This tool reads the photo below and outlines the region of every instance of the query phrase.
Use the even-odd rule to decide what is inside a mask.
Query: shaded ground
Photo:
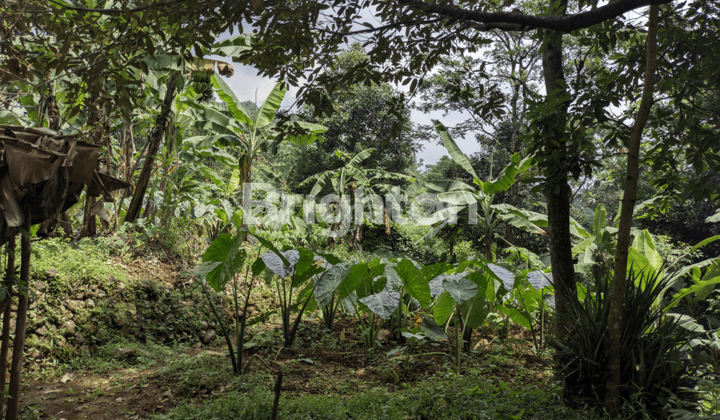
[[[141,419],[166,412],[179,405],[197,403],[235,391],[247,390],[244,378],[233,378],[223,339],[218,337],[208,346],[196,340],[182,341],[172,347],[150,343],[117,342],[98,348],[91,348],[90,352],[64,365],[29,358],[25,372],[21,405],[23,419]],[[445,372],[454,371],[450,357],[438,353],[454,351],[450,343],[429,343],[413,348],[409,356],[404,350],[388,357],[387,352],[402,346],[388,331],[380,331],[382,347],[369,355],[365,350],[354,319],[338,316],[334,330],[325,333],[319,320],[310,318],[301,324],[296,343],[291,349],[283,349],[279,324],[270,322],[250,328],[245,361],[250,361],[250,377],[268,389],[272,388],[277,371],[283,372],[283,395],[356,395],[366,390],[382,390],[388,392],[412,387],[414,383]],[[530,335],[519,330],[511,332],[510,337],[502,346],[495,344],[492,336],[482,337],[483,348],[464,357],[461,374],[483,376],[491,383],[519,381],[544,387],[551,382],[550,361],[531,352]],[[107,263],[124,270],[133,278],[157,281],[162,287],[171,287],[190,280],[176,277],[178,269],[152,256],[127,261],[117,258],[108,259]],[[258,297],[256,304],[259,311],[274,306],[273,297]]]
[[[171,348],[149,347],[147,351],[140,348],[115,348],[94,357],[119,366],[109,371],[99,373],[96,368],[66,370],[61,376],[59,369],[49,381],[38,375],[26,381],[23,388],[23,419],[142,419],[209,396],[218,396],[242,386],[242,379],[233,379],[224,346]],[[352,395],[371,389],[383,389],[390,392],[453,369],[448,357],[440,355],[417,357],[401,353],[396,357],[386,357],[385,353],[395,347],[397,343],[387,342],[383,349],[367,356],[355,332],[347,332],[351,324],[341,321],[332,334],[319,333],[319,323],[306,323],[296,344],[292,349],[280,350],[279,336],[271,324],[255,330],[253,340],[259,342],[257,351],[246,352],[246,360],[251,360],[250,372],[261,378],[266,388],[272,388],[277,370],[283,372],[283,395]],[[463,373],[473,366],[472,375],[482,376],[492,383],[505,382],[534,383],[543,387],[552,381],[549,360],[531,354],[525,338],[510,340],[506,346],[491,346],[486,353],[463,359]],[[427,345],[414,351],[414,355],[445,348]],[[129,357],[119,356],[122,352],[130,353]],[[100,370],[112,369],[104,365]]]

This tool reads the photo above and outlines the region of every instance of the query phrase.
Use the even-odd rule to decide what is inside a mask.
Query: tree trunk
[[[648,25],[645,79],[640,107],[630,135],[627,157],[627,167],[626,182],[621,206],[610,305],[610,311],[608,320],[610,347],[610,363],[611,375],[606,384],[606,390],[605,403],[608,410],[615,410],[620,404],[620,387],[622,383],[622,341],[624,302],[627,285],[627,267],[631,228],[639,175],[639,161],[640,141],[653,103],[654,75],[657,63],[656,56],[656,40],[658,21],[658,12],[659,6],[653,4],[650,8]]]
[[[3,302],[3,317],[2,336],[0,348],[0,418],[2,418],[5,401],[5,392],[7,380],[7,360],[10,343],[10,322],[12,314],[11,308],[12,304],[12,295],[8,294]],[[5,281],[9,291],[11,290],[15,279],[15,232],[12,228],[12,234],[8,239],[7,245],[8,249],[8,256]]]
[[[124,221],[129,222],[135,221],[139,217],[143,199],[148,187],[154,164],[155,158],[157,154],[168,125],[168,121],[176,91],[176,82],[179,72],[174,72],[169,78],[167,90],[160,114],[156,120],[156,124],[149,139],[149,147],[133,197],[127,211]]]
[[[31,211],[28,206],[24,212],[24,231],[22,232],[21,249],[21,271],[20,280],[18,286],[18,305],[15,332],[15,336],[13,342],[13,350],[9,388],[9,398],[7,406],[7,420],[17,420],[19,411],[19,402],[21,382],[21,373],[23,365],[24,348],[27,318],[29,287],[29,270],[31,251],[30,233],[31,221]]]
[[[90,112],[90,118],[87,125],[91,128],[91,133],[89,138],[89,142],[97,145],[101,145],[104,137],[109,136],[108,129],[107,117],[102,104],[103,94],[99,93],[91,97],[93,98],[89,106]],[[97,217],[91,214],[91,210],[95,202],[95,197],[86,195],[84,209],[83,224],[80,235],[82,237],[97,235]]]
[[[544,118],[543,125],[545,138],[543,140],[547,156],[553,156],[553,162],[544,167],[546,179],[545,191],[548,215],[548,227],[550,239],[550,253],[556,296],[556,311],[559,318],[565,314],[566,301],[578,298],[575,284],[570,229],[570,205],[571,191],[568,181],[568,169],[564,164],[567,160],[567,136],[566,129],[568,100],[564,98],[567,94],[562,58],[562,33],[555,31],[547,31],[545,38],[547,43],[542,55],[543,70],[546,89],[546,101],[552,103],[555,111]],[[549,0],[549,8],[558,16],[566,14],[567,0],[554,1]],[[559,338],[564,335],[565,323],[559,321],[555,326]],[[557,5],[558,9],[553,9]]]

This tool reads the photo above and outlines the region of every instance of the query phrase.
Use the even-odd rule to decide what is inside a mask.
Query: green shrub
[[[699,336],[680,325],[679,318],[665,315],[654,303],[667,284],[667,280],[659,278],[661,270],[657,270],[657,275],[633,274],[629,275],[623,319],[622,368],[622,383],[621,396],[626,403],[626,410],[636,411],[652,418],[666,418],[675,404],[676,397],[693,399],[693,395],[683,395],[683,387],[692,386],[686,378],[693,373],[694,368],[688,343]],[[567,337],[549,340],[549,344],[556,350],[556,361],[560,367],[560,374],[564,379],[564,395],[567,403],[574,406],[594,405],[599,407],[604,404],[606,390],[605,385],[610,374],[609,359],[608,317],[610,304],[610,287],[613,272],[598,269],[594,271],[594,289],[590,290],[582,301],[568,301],[568,313],[566,321]]]

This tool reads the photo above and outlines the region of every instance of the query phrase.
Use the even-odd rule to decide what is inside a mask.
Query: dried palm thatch
[[[0,243],[9,242],[6,274],[3,283],[3,298],[0,302],[0,310],[3,314],[2,340],[0,347],[0,414],[3,407],[6,375],[12,299],[17,296],[16,324],[14,337],[7,406],[7,419],[18,419],[19,397],[29,296],[30,237],[29,230],[32,225],[40,223],[46,234],[52,230],[58,215],[76,203],[83,188],[87,186],[86,194],[91,197],[103,195],[106,200],[112,200],[111,191],[130,186],[124,182],[101,172],[99,165],[99,146],[81,141],[74,135],[63,135],[46,128],[28,128],[0,125]],[[18,280],[15,270],[15,237],[19,229],[22,233],[21,271]],[[103,200],[91,209],[102,218],[104,214]]]
[[[95,197],[103,195],[106,200],[111,201],[110,191],[129,187],[127,183],[101,172],[98,164],[100,147],[80,140],[74,135],[63,135],[46,128],[28,128],[0,125],[0,216],[0,232],[5,232],[9,228],[17,228],[23,225],[23,209],[28,206],[31,211],[31,224],[43,223],[41,233],[46,234],[53,230],[56,216],[76,203],[83,188],[87,186],[86,195]],[[101,218],[107,218],[102,201],[98,201],[98,205],[92,210]]]

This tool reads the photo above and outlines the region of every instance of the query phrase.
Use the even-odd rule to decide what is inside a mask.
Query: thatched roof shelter
[[[100,147],[80,140],[77,135],[64,135],[46,128],[35,128],[0,125],[0,233],[9,228],[22,227],[24,210],[29,206],[31,211],[31,224],[47,222],[43,227],[43,233],[49,233],[54,227],[53,223],[57,215],[77,203],[82,189],[87,186],[86,194],[95,197],[103,195],[107,201],[112,200],[111,191],[129,187],[127,183],[102,172],[99,166],[99,155]],[[105,216],[103,202],[99,200],[91,211],[101,217]]]

